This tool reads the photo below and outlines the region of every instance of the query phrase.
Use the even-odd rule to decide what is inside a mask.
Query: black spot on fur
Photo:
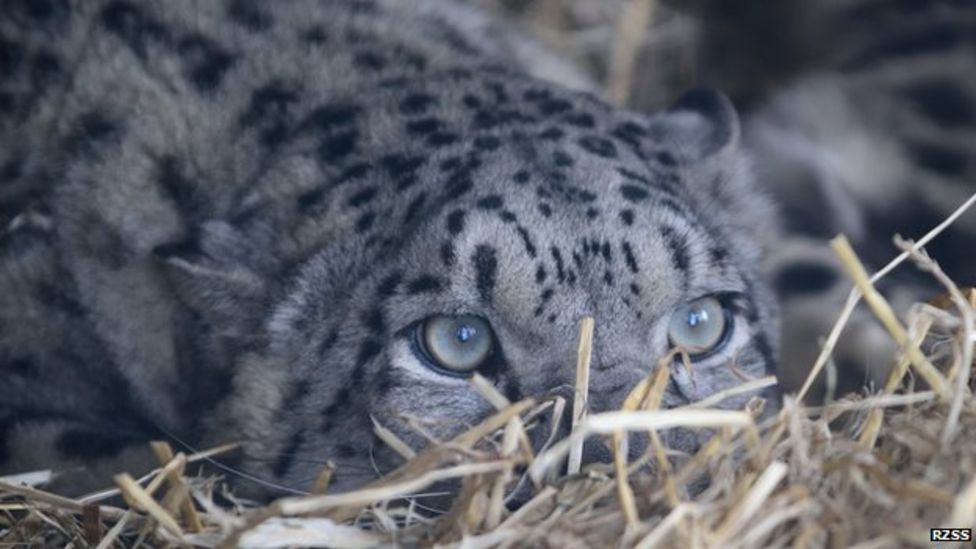
[[[226,72],[231,68],[235,61],[235,57],[210,39],[199,35],[195,35],[180,40],[177,46],[177,51],[186,64],[186,76],[199,91],[206,92],[215,89],[221,82]]]
[[[456,262],[456,255],[454,246],[451,242],[447,241],[441,244],[440,253],[442,263],[448,268],[452,267]]]
[[[318,347],[318,357],[325,359],[327,357],[338,341],[338,332],[333,329],[326,338],[322,340]]]
[[[837,273],[827,265],[810,262],[800,262],[790,265],[776,274],[775,285],[778,295],[785,296],[821,293],[831,288],[837,281]]]
[[[444,193],[446,198],[450,200],[456,199],[471,191],[474,186],[472,181],[469,177],[458,175],[451,177],[447,182]]]
[[[302,34],[301,39],[306,42],[317,45],[325,45],[328,41],[328,34],[322,26],[317,25],[308,29]]]
[[[500,147],[501,143],[500,139],[496,137],[492,136],[479,136],[475,138],[474,143],[475,147],[482,150],[495,150]]]
[[[477,97],[473,95],[469,94],[465,94],[462,98],[462,102],[464,106],[470,109],[478,109],[482,107],[482,101]]]
[[[61,434],[57,439],[55,445],[58,451],[66,457],[75,459],[90,460],[110,458],[119,454],[123,449],[134,441],[126,438],[95,432],[70,430]]]
[[[383,349],[383,345],[381,341],[373,339],[366,339],[361,345],[357,354],[356,365],[359,369],[361,367],[381,353]]]
[[[45,283],[40,283],[35,288],[34,295],[39,302],[46,307],[60,312],[70,317],[79,318],[85,316],[86,312],[75,296],[69,295],[65,289]]]
[[[409,294],[414,295],[422,293],[438,293],[442,291],[444,286],[443,280],[433,275],[427,274],[421,276],[408,283],[407,290]]]
[[[620,191],[625,200],[634,203],[642,202],[648,199],[650,195],[647,191],[639,187],[632,185],[625,185],[620,186]]]
[[[264,30],[270,27],[273,22],[273,18],[256,3],[252,0],[231,0],[228,5],[227,12],[229,19],[247,29],[255,32]]]
[[[406,131],[411,134],[418,135],[426,135],[440,130],[443,126],[443,122],[437,118],[431,117],[421,119],[412,121],[411,121],[406,124]]]
[[[536,102],[552,98],[552,94],[551,90],[544,88],[531,88],[522,93],[523,100],[524,99],[531,102]]]
[[[524,170],[520,170],[514,174],[513,179],[515,182],[521,185],[528,183],[530,176],[528,172]]]
[[[324,140],[319,148],[320,158],[327,163],[332,163],[350,154],[355,150],[358,137],[358,133],[354,130],[350,130]]]
[[[419,193],[407,206],[404,216],[404,224],[408,224],[412,222],[422,210],[426,200],[426,193]]]
[[[357,52],[353,58],[353,62],[357,67],[370,70],[377,71],[382,70],[387,64],[387,60],[382,55],[375,51],[369,50]]]
[[[305,441],[305,431],[301,429],[292,434],[282,452],[276,457],[273,467],[273,472],[275,476],[280,477],[284,476],[291,468],[296,456],[298,450]]]
[[[252,93],[250,103],[240,116],[240,124],[245,128],[260,125],[265,126],[262,132],[262,142],[268,146],[284,140],[287,131],[286,118],[289,107],[298,101],[300,96],[295,86],[289,85],[278,79],[274,79],[258,88]]]
[[[596,155],[606,158],[615,158],[618,154],[615,146],[611,141],[597,136],[583,136],[578,141],[580,146],[587,151]]]
[[[627,241],[623,241],[621,244],[621,248],[624,255],[625,261],[627,265],[631,272],[635,274],[639,272],[639,268],[631,244]]]
[[[361,207],[368,204],[376,197],[378,190],[376,187],[366,187],[350,197],[347,203],[349,207]]]
[[[402,100],[399,105],[399,109],[401,113],[411,115],[423,113],[432,106],[437,104],[437,100],[434,96],[424,93],[412,93]]]
[[[299,194],[296,198],[296,203],[299,209],[303,212],[307,212],[318,208],[325,198],[326,189],[319,187]]]
[[[617,172],[628,179],[635,181],[647,187],[652,187],[654,186],[651,181],[647,178],[623,167],[619,166],[616,169]]]
[[[634,210],[620,210],[620,220],[625,225],[629,227],[634,224]]]
[[[660,151],[655,156],[656,160],[662,165],[669,167],[673,167],[677,165],[677,161],[673,155],[669,152],[665,151]]]
[[[196,189],[196,185],[182,174],[175,157],[171,156],[165,156],[159,161],[157,180],[160,186],[178,207],[179,211],[184,212],[191,216],[200,214],[204,208]]]
[[[65,0],[13,0],[7,2],[5,6],[9,11],[10,14],[31,20],[35,24],[65,17],[69,8]]]
[[[388,297],[394,295],[398,286],[402,280],[402,275],[400,272],[394,271],[383,279],[377,287],[377,292],[380,297]]]
[[[490,129],[503,126],[517,122],[532,122],[534,119],[515,109],[507,108],[494,108],[490,109],[482,109],[476,112],[474,116],[473,122],[475,126],[480,129]]]
[[[454,155],[445,159],[440,163],[439,167],[440,171],[445,172],[455,172],[461,169],[463,166],[462,157]]]
[[[105,30],[121,39],[138,57],[145,59],[150,42],[161,42],[169,38],[166,30],[159,22],[148,16],[139,8],[129,1],[117,1],[109,4],[103,9],[100,15],[100,21]]]
[[[553,156],[554,162],[556,166],[563,167],[568,167],[573,165],[574,163],[573,159],[569,155],[563,151],[556,151]]]
[[[446,146],[458,142],[460,138],[457,134],[449,132],[437,132],[428,136],[426,140],[427,144],[431,146],[438,147]]]
[[[536,283],[540,285],[545,281],[547,277],[547,273],[543,265],[541,263],[537,268],[535,278]]]
[[[471,260],[476,273],[476,284],[479,295],[484,302],[490,303],[492,298],[492,293],[496,284],[498,265],[497,253],[495,249],[488,245],[483,244],[477,246]]]
[[[87,253],[98,260],[103,265],[113,270],[118,270],[125,266],[134,256],[134,252],[127,244],[118,230],[101,219],[87,218],[82,225],[82,245]]]
[[[547,218],[551,217],[552,213],[552,210],[550,205],[541,201],[538,205],[538,209],[543,216]]]
[[[81,154],[90,155],[94,154],[97,146],[108,139],[117,135],[119,131],[119,127],[103,113],[97,110],[92,110],[78,117],[71,132],[66,137],[63,144],[63,148],[69,155],[74,156]]]
[[[550,288],[546,288],[540,295],[541,302],[546,303],[551,300],[555,293],[554,289]]]
[[[675,267],[679,272],[688,273],[690,266],[690,260],[687,242],[683,236],[678,233],[671,227],[662,227],[660,230],[666,244],[670,250]]]
[[[378,337],[384,336],[386,331],[382,310],[378,307],[371,310],[367,313],[363,315],[363,324],[371,331],[371,335]]]
[[[519,235],[523,242],[526,252],[530,258],[535,258],[537,254],[536,248],[528,232],[525,228],[521,226],[517,226],[516,229]]]
[[[565,116],[564,120],[568,123],[575,126],[583,128],[593,128],[595,125],[595,118],[589,113],[582,112],[580,113],[575,113]]]
[[[356,232],[359,234],[365,233],[367,231],[374,225],[376,216],[375,212],[366,212],[360,216],[357,220],[355,228]]]
[[[574,250],[571,255],[574,263],[578,270],[582,270],[584,264],[583,259],[581,255]]]
[[[638,124],[634,122],[624,122],[615,128],[615,130],[623,134],[628,134],[641,137],[646,136],[648,132],[645,128]]]
[[[299,131],[306,132],[317,132],[328,133],[337,128],[346,126],[354,122],[361,111],[359,107],[355,105],[345,104],[327,104],[314,109],[299,125]]]
[[[557,278],[559,282],[564,282],[566,277],[562,255],[560,251],[557,247],[553,246],[550,250],[552,256],[556,264],[557,272]]]
[[[380,161],[391,176],[398,176],[412,173],[416,171],[425,164],[427,158],[420,156],[412,156],[400,154],[394,154],[382,157]]]
[[[569,101],[562,99],[548,99],[539,103],[538,107],[541,114],[548,116],[565,112],[572,109],[572,105]]]
[[[454,210],[447,217],[446,225],[448,230],[452,236],[456,236],[464,230],[464,224],[466,212],[463,210]]]
[[[729,254],[727,249],[717,247],[713,247],[709,249],[709,255],[713,263],[721,265],[720,264],[724,263],[727,259]]]
[[[550,127],[539,134],[539,137],[544,140],[557,141],[563,138],[565,134],[562,130],[556,127]]]
[[[367,175],[371,171],[372,167],[370,164],[364,162],[360,163],[354,164],[343,170],[343,172],[338,175],[332,183],[335,186],[339,186],[352,180],[359,179]]]
[[[589,191],[577,188],[573,190],[576,190],[575,194],[578,199],[583,202],[593,202],[597,200],[597,195]]]
[[[499,195],[490,195],[478,200],[477,204],[478,208],[486,210],[495,210],[501,208],[504,204],[503,198]]]

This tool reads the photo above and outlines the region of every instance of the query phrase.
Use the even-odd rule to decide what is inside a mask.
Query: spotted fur
[[[419,448],[424,442],[402,419],[421,417],[436,436],[448,436],[492,410],[462,377],[446,375],[419,361],[411,335],[417,323],[434,314],[476,314],[492,322],[499,346],[480,372],[512,400],[555,392],[571,396],[578,326],[584,315],[596,318],[595,357],[588,406],[595,411],[613,409],[668,349],[668,315],[687,301],[712,293],[728,297],[734,326],[727,346],[689,371],[677,367],[664,404],[678,406],[772,371],[778,343],[774,306],[756,270],[771,218],[765,198],[753,189],[735,112],[723,96],[693,91],[668,110],[651,116],[616,110],[590,94],[561,87],[550,80],[580,84],[564,66],[477,12],[453,3],[384,1],[170,2],[33,0],[13,3],[0,19],[0,106],[3,232],[0,239],[0,471],[10,472],[80,463],[96,474],[106,461],[136,454],[146,440],[165,436],[194,446],[239,439],[244,447],[235,467],[250,476],[292,490],[306,490],[327,459],[337,463],[336,489],[359,485],[395,467],[399,459],[372,435],[374,419]],[[687,432],[673,431],[667,437],[674,448],[691,452],[699,442]],[[256,488],[245,477],[231,477],[245,488]],[[746,396],[723,403],[742,407]]]

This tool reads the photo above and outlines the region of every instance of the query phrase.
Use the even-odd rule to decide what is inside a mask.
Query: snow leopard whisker
[[[264,479],[220,462],[213,458],[209,457],[204,457],[201,461],[205,462],[224,472],[254,483],[264,487],[295,495],[309,495],[308,491],[296,489],[288,486]],[[190,453],[200,453],[199,449],[162,427],[159,428],[167,437]]]

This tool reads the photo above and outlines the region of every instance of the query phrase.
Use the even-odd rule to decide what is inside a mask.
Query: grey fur
[[[52,2],[53,12],[39,16],[26,5],[0,18],[0,36],[17,47],[19,65],[0,84],[15,106],[1,118],[0,154],[14,176],[0,190],[6,217],[0,261],[0,402],[0,472],[101,463],[153,436],[173,436],[197,445],[241,439],[240,471],[292,489],[305,490],[327,459],[337,461],[336,489],[350,488],[391,469],[399,460],[371,434],[374,418],[419,447],[423,441],[399,420],[406,414],[431,420],[431,432],[446,437],[490,412],[490,406],[462,380],[423,365],[411,346],[411,326],[433,314],[472,313],[492,321],[503,356],[488,378],[512,398],[566,390],[572,385],[577,329],[583,315],[596,317],[595,364],[589,405],[595,412],[615,407],[667,349],[666,326],[674,308],[703,295],[735,292],[735,320],[729,346],[696,364],[692,378],[678,369],[665,404],[681,405],[741,382],[725,363],[754,378],[771,372],[778,339],[773,301],[755,270],[769,233],[768,201],[752,188],[748,163],[738,151],[739,125],[727,99],[697,91],[668,111],[650,116],[614,110],[594,97],[536,79],[532,66],[562,66],[551,57],[540,65],[519,56],[535,49],[472,9],[443,2],[201,2]],[[31,76],[43,51],[61,68],[44,91]],[[669,440],[679,450],[693,451],[697,437],[674,431]]]

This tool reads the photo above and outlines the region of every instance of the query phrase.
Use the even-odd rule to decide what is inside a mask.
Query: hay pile
[[[976,201],[976,196],[918,243],[899,242],[905,253],[870,279],[843,238],[833,244],[856,286],[800,395],[787,396],[779,413],[762,415],[763,403],[754,399],[743,411],[709,409],[731,394],[754,391],[775,382],[769,378],[754,380],[683,409],[658,409],[669,369],[659,368],[634,389],[621,411],[587,415],[582,399],[509,402],[478,377],[471,382],[499,411],[465,433],[417,453],[379,426],[376,434],[408,459],[404,466],[384,479],[353,493],[326,494],[330,472],[324,469],[314,491],[321,495],[284,498],[264,507],[238,500],[218,476],[191,476],[195,464],[221,457],[232,445],[193,455],[175,454],[164,442],[152,445],[161,467],[140,479],[119,474],[114,487],[74,500],[43,491],[44,473],[0,480],[0,546],[140,547],[429,546],[476,548],[503,547],[851,547],[929,546],[929,529],[944,526],[976,528],[976,378],[972,374],[976,292],[956,287],[920,249]],[[829,364],[830,352],[861,296],[901,348],[887,385],[868,395],[852,396],[815,408],[800,404],[816,375]],[[611,98],[626,102],[638,47],[648,39],[627,21],[646,20],[655,3],[637,1],[618,26],[596,24],[551,38],[580,58],[611,42],[604,35],[620,31],[604,68]],[[947,288],[942,299],[915,307],[904,325],[871,285],[906,260],[929,272]],[[575,434],[534,453],[528,442],[527,429],[552,429],[539,418],[554,415],[572,405]],[[675,456],[659,443],[660,430],[681,427],[712,430],[716,435],[693,456]],[[459,482],[461,488],[448,513],[434,517],[422,511],[423,499],[410,497],[447,478]],[[582,442],[586,437],[603,437],[615,452],[612,464],[579,467]],[[593,322],[581,326],[576,394],[586,395]],[[626,432],[649,433],[650,443],[643,457],[629,462],[623,449]],[[513,512],[505,506],[507,490],[518,483],[532,487],[530,500]],[[554,2],[539,2],[549,29],[567,27]],[[696,490],[704,477],[711,481],[706,490]]]
[[[782,410],[762,420],[762,403],[754,399],[743,411],[709,409],[729,395],[768,386],[773,379],[757,379],[685,408],[662,410],[658,407],[670,369],[658,368],[632,392],[621,411],[587,415],[581,399],[570,403],[558,398],[510,403],[480,377],[471,382],[499,411],[454,439],[415,454],[391,433],[377,426],[379,437],[410,459],[397,472],[353,493],[287,497],[262,508],[236,500],[217,477],[186,477],[187,465],[227,451],[227,447],[196,455],[174,454],[165,443],[152,445],[162,467],[137,481],[125,473],[116,477],[117,487],[82,498],[68,499],[6,479],[0,482],[0,546],[66,545],[74,547],[269,547],[302,546],[356,547],[425,546],[478,548],[499,547],[761,547],[884,547],[928,544],[930,527],[976,527],[976,404],[972,371],[976,292],[955,287],[920,248],[976,200],[976,195],[949,220],[917,243],[898,242],[906,251],[873,280],[908,259],[946,285],[946,294],[933,305],[918,305],[906,326],[896,319],[842,236],[832,243],[857,288],[826,345],[818,367],[826,365],[831,346],[860,295],[902,348],[886,386],[870,396],[854,396],[816,408],[802,406],[796,397],[786,396]],[[538,420],[543,410],[573,406],[574,435],[533,453],[525,430],[551,427]],[[660,444],[659,431],[677,426],[712,430],[716,435],[693,456],[673,456]],[[456,479],[462,486],[448,513],[434,517],[421,511],[422,499],[408,497],[446,479]],[[614,463],[580,468],[580,448],[585,437],[604,437],[614,450]],[[577,393],[586,394],[593,322],[588,319],[582,323],[579,351]],[[649,432],[651,444],[640,459],[627,462],[624,432]],[[505,505],[507,489],[518,482],[534,484],[530,501],[511,512]],[[704,491],[689,490],[704,477],[712,480]],[[330,472],[325,469],[316,490],[324,493]],[[121,494],[127,505],[115,506],[104,503]]]

